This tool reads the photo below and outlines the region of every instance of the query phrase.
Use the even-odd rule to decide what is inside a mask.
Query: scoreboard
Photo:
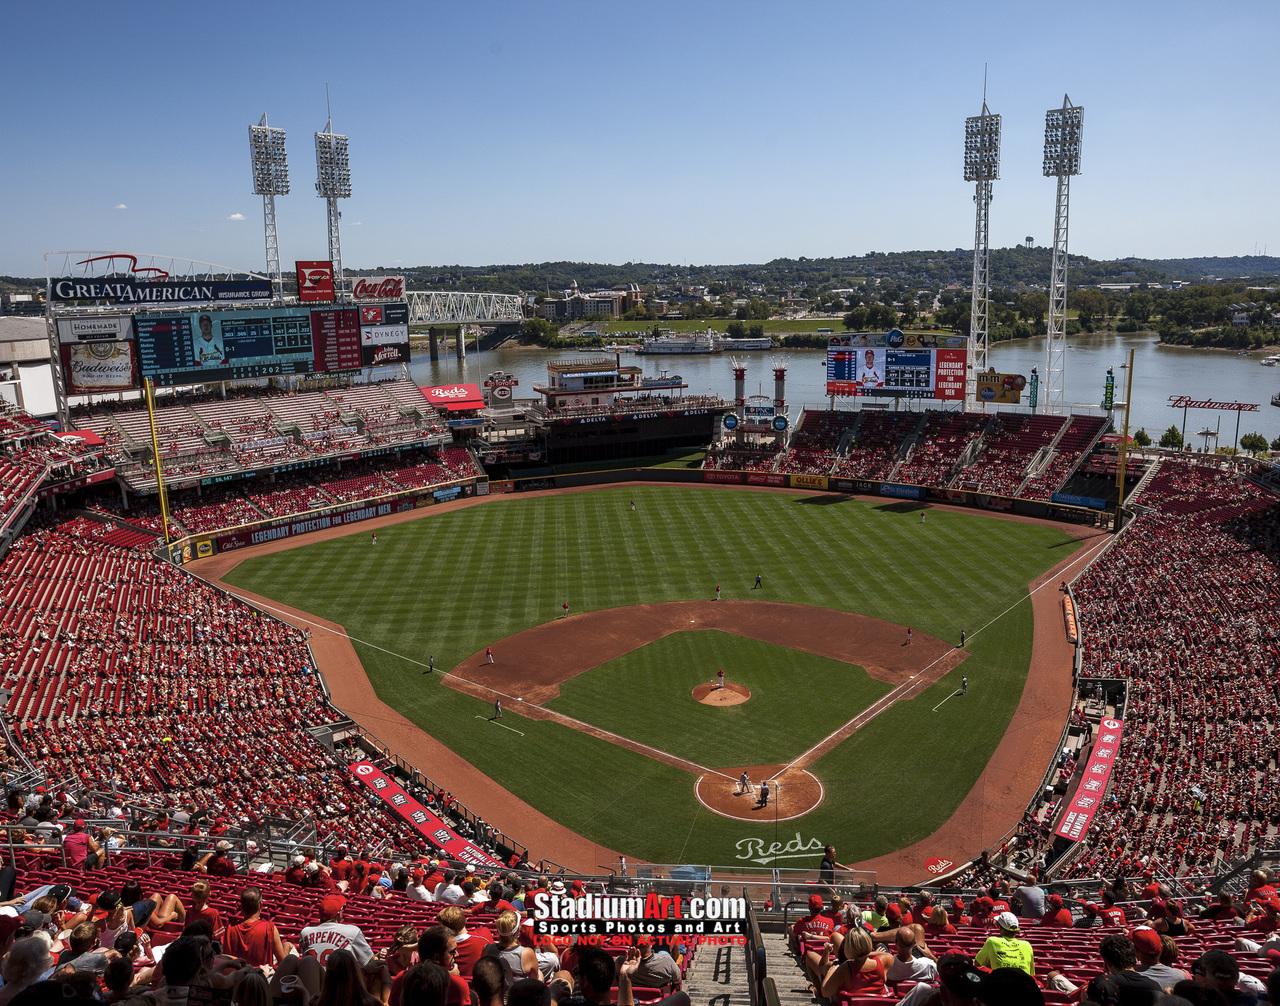
[[[907,346],[901,332],[893,332],[882,336],[836,336],[829,340],[827,359],[827,394],[831,396],[868,396],[946,400],[963,400],[967,354],[964,348],[940,348],[918,344]]]
[[[359,309],[309,310],[290,307],[237,312],[215,311],[135,316],[134,325],[140,374],[163,386],[297,374],[320,373],[361,369]]]

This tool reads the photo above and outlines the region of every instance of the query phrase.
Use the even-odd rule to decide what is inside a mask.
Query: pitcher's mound
[[[716,687],[712,684],[701,684],[695,687],[692,694],[694,699],[701,703],[718,706],[733,706],[746,702],[751,696],[750,690],[741,684],[729,682],[722,687]]]

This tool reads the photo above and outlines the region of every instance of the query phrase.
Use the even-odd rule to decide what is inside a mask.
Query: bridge
[[[405,296],[408,302],[410,324],[447,326],[465,324],[521,323],[523,319],[520,296],[488,293],[424,292],[406,291]]]

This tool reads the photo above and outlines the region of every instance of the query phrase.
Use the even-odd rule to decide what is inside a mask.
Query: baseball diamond
[[[838,509],[806,506],[806,492],[625,486],[610,489],[544,491],[513,499],[467,500],[376,521],[388,547],[352,560],[338,528],[310,538],[302,548],[278,541],[196,564],[200,572],[306,620],[315,634],[312,645],[337,704],[408,757],[434,765],[441,780],[471,793],[479,814],[504,829],[550,843],[548,856],[569,864],[607,855],[659,861],[734,861],[739,840],[772,836],[774,825],[718,805],[708,780],[732,781],[749,761],[753,771],[807,770],[821,795],[799,806],[770,808],[809,835],[832,836],[883,876],[918,877],[924,860],[940,852],[961,861],[1014,822],[1053,751],[1071,695],[1070,656],[1052,589],[1103,542],[1088,530],[937,508],[924,543],[911,516],[858,499]],[[662,659],[645,664],[646,640],[704,636],[784,647],[799,661],[819,655],[890,686],[890,692],[845,706],[822,698],[831,678],[799,679],[802,702],[765,704],[762,693],[780,686],[757,668],[734,669],[728,677],[751,687],[752,702],[721,709],[697,705],[689,692],[729,662],[720,650],[690,651],[689,684],[676,684]],[[722,716],[775,710],[779,720],[754,726],[744,742],[798,738],[777,764],[739,755],[727,763],[680,730],[690,728],[676,702]],[[472,713],[489,709],[496,695],[524,734],[482,728]],[[426,685],[414,662],[428,647],[451,672]],[[628,814],[601,814],[593,794],[625,790]],[[835,718],[815,736],[803,740],[814,706],[835,706]],[[635,498],[644,521],[624,536],[613,527]],[[630,678],[607,677],[606,667],[617,657],[641,661]],[[550,799],[538,781],[552,763],[567,769]],[[965,698],[929,712],[941,697],[960,688],[960,662],[971,685]],[[566,685],[586,688],[571,714],[560,710]],[[727,587],[723,602],[705,598],[708,578]],[[432,583],[435,568],[466,571],[448,582]],[[920,800],[896,799],[907,778]],[[765,570],[764,592],[751,590],[759,567]],[[906,735],[922,739],[901,749],[893,739]],[[965,651],[958,648],[960,625],[969,628]],[[906,624],[917,627],[911,645],[903,645]],[[559,618],[564,596],[576,613]]]

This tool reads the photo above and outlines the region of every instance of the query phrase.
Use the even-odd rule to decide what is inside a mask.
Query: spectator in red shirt
[[[836,923],[824,910],[824,898],[818,894],[811,894],[808,901],[809,914],[799,919],[793,924],[788,940],[791,952],[802,959],[811,993],[822,980],[822,961],[825,946],[831,940],[837,929]]]
[[[355,863],[348,857],[348,850],[346,846],[339,846],[330,864],[330,873],[335,882],[349,881]]]
[[[253,885],[242,889],[240,896],[241,913],[243,917],[239,923],[227,926],[223,941],[226,954],[243,959],[249,966],[258,967],[278,964],[286,955],[291,947],[283,941],[274,923],[261,917],[261,890]]]
[[[1218,921],[1229,921],[1239,918],[1244,918],[1245,913],[1235,906],[1233,896],[1230,892],[1222,891],[1218,896],[1216,904],[1208,906],[1199,913],[1199,917],[1203,920]]]
[[[308,886],[306,872],[304,868],[307,862],[307,857],[300,854],[294,857],[292,864],[285,872],[285,882],[291,884],[302,887]]]
[[[1253,901],[1266,901],[1273,900],[1278,896],[1276,888],[1272,885],[1268,871],[1260,869],[1252,872],[1248,889],[1243,899],[1246,906]]]
[[[1048,898],[1048,911],[1041,921],[1041,927],[1060,928],[1070,928],[1075,924],[1071,911],[1065,907],[1062,897],[1056,893]]]
[[[956,927],[949,922],[946,909],[941,904],[933,907],[930,921],[925,923],[923,927],[925,933],[929,939],[944,935],[953,935],[957,933]]]
[[[465,978],[471,976],[475,963],[484,953],[486,947],[494,943],[493,936],[487,929],[480,927],[469,930],[466,924],[466,914],[460,906],[451,905],[442,909],[437,916],[438,922],[450,930],[455,942],[455,962],[459,973]]]
[[[88,869],[98,865],[101,858],[101,851],[97,842],[86,833],[84,820],[77,819],[73,823],[70,833],[64,836],[62,843],[69,866]]]
[[[231,843],[225,840],[221,840],[216,843],[215,850],[204,856],[200,861],[199,865],[210,875],[222,877],[234,876],[237,872],[236,866],[228,855],[231,849]]]
[[[203,920],[209,922],[214,939],[221,939],[223,925],[219,910],[207,904],[211,889],[210,884],[203,879],[193,883],[190,889],[190,903],[186,910],[186,923]]]
[[[1111,889],[1107,889],[1102,892],[1102,904],[1098,912],[1103,925],[1118,926],[1124,927],[1127,921],[1124,910],[1115,904],[1115,896]]]

